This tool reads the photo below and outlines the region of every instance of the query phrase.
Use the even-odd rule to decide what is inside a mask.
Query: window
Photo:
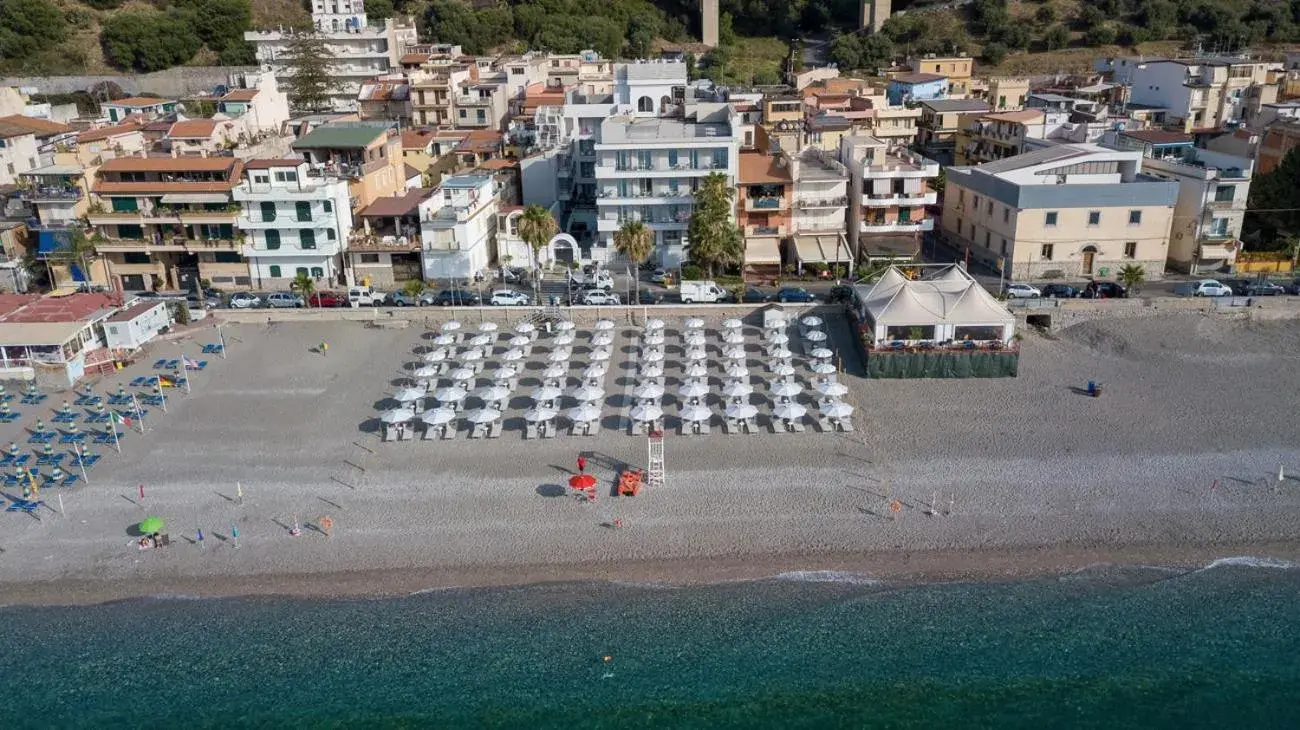
[[[513,67],[509,70],[511,75],[522,75],[524,70],[519,67]]]
[[[112,212],[128,212],[133,213],[138,211],[137,199],[133,198],[127,198],[116,197],[111,198]]]
[[[333,210],[332,201],[327,200],[323,202],[323,211],[326,213],[331,213]]]
[[[909,208],[900,208],[898,212],[897,219],[898,223],[907,223],[911,222],[911,214],[912,210]]]
[[[331,241],[336,240],[336,234],[334,229],[327,229],[327,239]]]
[[[294,274],[298,275],[309,276],[309,269],[306,267],[297,267]]]
[[[486,122],[486,111],[480,108],[477,112],[477,121],[482,122]]]
[[[270,179],[268,174],[255,174],[253,177],[253,182],[257,184],[268,184]]]
[[[668,164],[670,168],[675,168],[678,164],[678,151],[675,149],[670,149],[668,152]]]
[[[1140,225],[1142,217],[1142,210],[1129,210],[1129,225]]]
[[[638,112],[646,113],[654,111],[654,102],[649,96],[642,96],[637,100]]]
[[[1004,223],[1009,223],[1009,207],[1003,207],[1003,219]]]
[[[288,171],[279,171],[275,172],[275,180],[278,182],[297,182],[297,175],[296,171],[290,170]]]
[[[378,264],[380,256],[376,253],[364,253],[359,255],[359,263],[364,264]]]
[[[310,222],[312,219],[310,202],[302,201],[297,201],[295,205],[297,220],[300,222]]]
[[[986,213],[991,216],[994,208],[992,200],[988,200],[986,204]]]
[[[462,120],[467,118],[467,113],[465,109],[461,109],[460,111],[459,109],[459,116]]]
[[[1137,242],[1131,241],[1124,244],[1124,258],[1129,259],[1136,259]]]
[[[979,195],[973,195],[972,200],[973,209],[977,214],[979,209],[981,200]]]
[[[300,248],[305,249],[315,249],[316,247],[314,231],[310,229],[300,230]]]
[[[1008,244],[1006,239],[1002,237],[1001,241],[1001,245],[1000,250],[1002,255],[1005,256],[1008,251]]]
[[[1101,215],[1100,211],[1089,211],[1088,216],[1088,226],[1094,226],[1099,225]]]
[[[319,267],[311,267],[311,277],[315,279],[320,279],[324,277],[324,273],[323,268]]]
[[[148,253],[136,252],[123,252],[123,262],[127,264],[148,264],[152,263]]]
[[[265,235],[266,239],[266,250],[276,250],[280,248],[281,242],[279,230],[267,230]]]
[[[959,189],[958,202],[958,209],[964,207],[966,200],[966,191],[963,189]]]
[[[214,263],[242,264],[244,261],[240,253],[235,251],[218,251],[212,253]]]
[[[1232,202],[1235,197],[1235,186],[1229,185],[1221,185],[1216,187],[1215,192],[1215,202]]]
[[[986,248],[991,248],[991,237],[990,232],[986,230],[984,238],[984,244]]]
[[[1054,248],[1054,244],[1043,244],[1041,247],[1041,257],[1043,260],[1050,261],[1053,259]]]
[[[1006,96],[1001,94],[998,98],[998,108],[1006,108]]]
[[[1214,218],[1211,222],[1209,235],[1213,237],[1227,237],[1229,234],[1228,226],[1229,220],[1226,218]],[[119,226],[119,230],[123,227]]]
[[[274,278],[279,278],[282,276],[281,271],[281,267],[278,265],[270,265],[268,271],[269,277]]]
[[[261,220],[265,222],[276,221],[276,204],[273,202],[260,202],[261,214]]]
[[[1058,212],[1054,211],[1048,211],[1045,216],[1045,226],[1051,227],[1055,227],[1057,224],[1058,216]]]

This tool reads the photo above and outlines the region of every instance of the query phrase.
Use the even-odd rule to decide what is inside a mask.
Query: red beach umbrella
[[[569,480],[570,487],[575,489],[582,490],[590,489],[595,486],[597,480],[593,475],[585,474],[573,475]]]

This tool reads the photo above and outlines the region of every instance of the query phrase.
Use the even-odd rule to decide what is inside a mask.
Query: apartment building
[[[41,166],[39,147],[35,133],[28,126],[6,122],[0,122],[0,185],[12,185],[16,183],[20,174],[37,168]]]
[[[151,97],[128,97],[121,99],[109,101],[100,105],[101,113],[109,122],[114,124],[124,121],[131,116],[137,116],[142,121],[149,121],[176,112],[178,105],[178,101]]]
[[[486,79],[481,81],[471,81],[460,84],[453,99],[455,113],[453,124],[458,129],[499,131],[504,128],[509,108],[510,97],[505,83],[495,79]]]
[[[170,125],[165,138],[174,156],[208,156],[217,154],[236,141],[239,130],[236,122],[210,119],[180,120]]]
[[[487,269],[496,258],[496,230],[498,203],[492,176],[479,174],[464,174],[445,177],[438,188],[419,205],[422,267],[425,279],[467,279]]]
[[[435,191],[431,189],[415,189],[398,196],[379,198],[357,214],[358,225],[353,231],[350,239],[348,255],[351,261],[355,281],[378,287],[396,287],[402,282],[423,279],[420,207]]]
[[[921,116],[918,122],[917,144],[925,155],[944,164],[952,164],[955,160],[955,154],[958,133],[967,121],[975,116],[988,113],[992,110],[987,102],[967,99],[941,99],[920,102]]]
[[[697,121],[648,116],[616,116],[602,122],[599,140],[594,147],[597,157],[595,169],[598,217],[596,244],[581,258],[607,262],[612,254],[612,235],[625,223],[636,219],[646,224],[655,234],[655,260],[665,268],[678,267],[685,257],[683,242],[693,206],[693,195],[705,176],[715,172],[725,176],[729,187],[736,182],[740,141],[732,125],[735,112],[726,105],[714,105],[715,110],[697,112]],[[652,108],[649,95],[638,97],[637,108]]]
[[[380,122],[332,122],[320,126],[295,141],[291,147],[309,162],[309,176],[325,178],[342,178],[349,181],[349,193],[353,210],[368,206],[377,198],[399,194],[404,190],[405,176],[401,137],[393,125]]]
[[[1166,110],[1165,123],[1178,125],[1185,131],[1220,127],[1231,121],[1243,121],[1253,116],[1262,105],[1277,102],[1277,86],[1269,82],[1270,68],[1275,64],[1244,58],[1206,58],[1202,59],[1161,59],[1145,60],[1121,59],[1126,63],[1114,65],[1113,76],[1115,82],[1129,84],[1129,100],[1131,104],[1162,108]]]
[[[285,289],[300,273],[309,275],[321,288],[344,282],[343,254],[353,225],[348,180],[337,177],[312,176],[307,162],[302,159],[253,159],[245,164],[241,180],[232,192],[232,197],[242,208],[237,221],[242,254],[255,287]]]
[[[764,138],[759,140],[758,149],[739,152],[737,179],[737,221],[744,238],[745,249],[744,262],[747,272],[766,272],[778,276],[780,272],[782,243],[793,233],[792,219],[794,182],[790,158],[778,150],[773,150]]]
[[[939,172],[938,163],[887,141],[865,136],[853,136],[841,140],[840,159],[851,174],[848,239],[857,261],[915,257],[919,252],[923,234],[934,229],[934,221],[926,207],[935,205],[937,196],[932,185]]]
[[[895,75],[889,81],[886,91],[886,95],[891,105],[901,105],[905,103],[948,98],[950,81],[947,76],[930,73],[912,73]]]
[[[235,229],[240,207],[233,201],[232,192],[242,178],[243,162],[230,157],[128,158],[109,159],[99,168],[87,217],[94,230],[92,240],[99,255],[106,260],[109,276],[125,290],[191,290],[199,279],[208,279],[215,287],[250,286],[248,267],[240,252]]]
[[[1037,108],[1016,111],[1000,112],[968,117],[966,123],[958,133],[955,151],[956,165],[977,165],[1018,155],[1025,151],[1026,141],[1032,139],[1043,140],[1066,123],[1066,114],[1059,112],[1048,112]]]
[[[245,133],[251,137],[260,134],[278,134],[281,127],[290,117],[289,104],[286,91],[282,89],[274,73],[268,71],[244,74],[231,74],[232,88],[217,101],[217,113],[239,120]]]
[[[1030,80],[1025,77],[992,77],[971,81],[969,97],[987,102],[996,111],[1013,111],[1023,109],[1030,93]]]
[[[972,259],[1002,271],[1010,280],[1114,278],[1124,264],[1142,264],[1149,280],[1163,277],[1179,183],[1142,173],[1143,157],[1139,151],[1116,151],[1093,144],[1066,144],[1041,149],[978,167],[947,167],[941,231],[947,242]]]
[[[34,244],[36,256],[49,261],[54,286],[65,285],[75,281],[90,281],[106,285],[109,281],[100,260],[75,263],[75,268],[50,261],[58,259],[57,251],[68,247],[75,232],[83,231],[84,227],[80,220],[89,210],[89,191],[86,172],[77,164],[51,164],[18,174],[18,197],[21,202],[21,217],[25,219],[29,246]],[[0,269],[7,269],[10,258],[6,255],[5,260],[0,262]],[[5,270],[3,279],[9,280],[9,272]]]
[[[908,58],[908,65],[913,74],[931,74],[944,76],[948,81],[948,95],[952,98],[966,98],[972,91],[973,59],[966,56],[940,57],[930,53],[924,56]]]
[[[793,153],[802,148],[803,144],[805,109],[804,98],[796,96],[773,96],[764,97],[762,104],[762,126],[767,135],[783,150]]]
[[[851,258],[847,235],[849,195],[851,176],[847,168],[839,161],[834,153],[817,149],[807,149],[791,159],[791,167],[794,183],[793,206],[793,256],[801,266],[806,263],[847,263]]]
[[[448,64],[421,68],[409,75],[412,93],[412,120],[414,124],[426,126],[451,126],[456,116],[455,99],[462,85],[477,77],[476,69],[472,66],[464,64]]]
[[[904,145],[909,145],[915,141],[922,112],[922,108],[889,104],[886,95],[872,95],[871,96],[851,97],[848,101],[848,110],[841,113],[853,124],[854,133]],[[838,149],[834,146],[826,148],[833,150]]]
[[[334,82],[330,90],[331,109],[335,111],[357,111],[358,96],[363,82],[373,77],[401,70],[401,60],[407,48],[417,43],[417,31],[411,18],[389,18],[373,25],[368,22],[363,0],[311,0],[311,15],[315,33],[323,42],[326,55],[330,58],[329,73]],[[274,71],[281,85],[285,85],[293,72],[285,63],[287,52],[296,34],[290,30],[246,31],[243,38],[254,46],[257,60],[262,71]]]
[[[412,125],[413,111],[411,99],[411,85],[403,74],[387,74],[363,82],[358,93],[358,116],[363,120],[375,120],[396,121],[404,128]]]

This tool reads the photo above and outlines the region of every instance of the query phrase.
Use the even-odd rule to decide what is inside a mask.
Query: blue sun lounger
[[[139,402],[152,406],[161,407],[163,403],[163,396],[145,395],[138,398]]]
[[[56,434],[51,431],[45,431],[41,432],[36,432],[31,434],[28,439],[28,444],[43,444],[48,443],[54,439]]]
[[[136,388],[152,386],[158,383],[158,376],[140,376],[130,381],[130,386]]]
[[[20,512],[32,513],[45,503],[42,501],[35,501],[11,498],[11,504],[6,508],[6,512]]]
[[[92,454],[83,452],[79,461],[77,455],[74,453],[70,455],[70,460],[69,467],[75,467],[82,465],[88,469],[92,468],[103,456],[99,454]]]
[[[76,433],[64,433],[59,438],[59,443],[64,444],[74,444],[84,443],[86,436],[86,432],[78,432]]]
[[[30,459],[30,454],[23,453],[16,456],[9,454],[4,454],[0,459],[0,467],[8,468],[24,466]]]
[[[190,361],[185,364],[185,369],[189,371],[203,371],[207,366],[208,362],[205,360],[201,361]]]
[[[113,406],[131,405],[132,400],[129,395],[113,395],[108,398],[107,404]]]
[[[53,416],[51,420],[55,423],[69,424],[77,421],[77,414],[73,411],[68,413],[58,413]]]
[[[62,452],[57,452],[46,455],[44,454],[38,456],[36,461],[37,465],[49,466],[60,465],[67,455]]]
[[[202,351],[203,354],[211,354],[218,355],[222,353],[224,347],[219,343],[208,343],[203,346]]]
[[[103,432],[94,432],[92,435],[92,439],[93,443],[101,445],[114,443],[114,438],[111,433]],[[118,438],[120,439],[124,432],[118,432]],[[87,465],[89,465],[90,461],[87,461]],[[96,454],[96,460],[99,458]]]
[[[102,398],[97,395],[83,394],[74,401],[74,405],[84,407],[94,406],[102,402]]]
[[[24,395],[21,400],[22,403],[26,405],[39,405],[48,397],[47,394],[41,393],[30,393]]]
[[[85,422],[89,424],[99,424],[106,423],[110,420],[111,416],[108,412],[102,413],[93,413],[86,415]]]
[[[17,412],[10,412],[8,413],[0,413],[0,423],[12,423],[22,416]]]

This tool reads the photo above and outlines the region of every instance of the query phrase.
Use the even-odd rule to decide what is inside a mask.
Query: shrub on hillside
[[[203,44],[184,14],[174,10],[169,12],[135,11],[118,13],[105,20],[101,30],[101,41],[106,57],[118,67],[143,72],[156,71],[188,62]]]

